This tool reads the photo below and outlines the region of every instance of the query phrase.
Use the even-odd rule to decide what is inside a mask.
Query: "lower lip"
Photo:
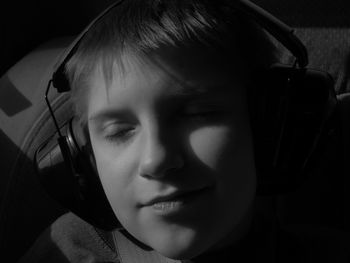
[[[185,212],[185,210],[189,210],[198,198],[201,197],[207,193],[208,193],[210,188],[206,188],[201,190],[178,197],[172,200],[161,202],[156,203],[151,206],[152,208],[155,212],[164,216],[176,215],[176,214]]]

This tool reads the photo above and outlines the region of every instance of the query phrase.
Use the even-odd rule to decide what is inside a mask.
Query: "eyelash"
[[[134,128],[130,128],[126,129],[123,129],[115,133],[109,135],[105,135],[104,138],[108,141],[121,143],[125,142],[132,136],[134,132]]]

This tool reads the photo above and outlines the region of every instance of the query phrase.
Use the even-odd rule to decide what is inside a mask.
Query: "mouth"
[[[201,196],[208,193],[214,187],[207,187],[191,191],[177,191],[173,193],[167,195],[161,196],[157,196],[148,202],[143,206],[152,208],[154,211],[163,215],[167,215],[174,214],[180,212],[188,207],[192,203]]]

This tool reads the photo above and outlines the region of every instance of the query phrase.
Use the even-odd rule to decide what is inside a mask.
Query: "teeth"
[[[173,201],[169,202],[160,202],[153,205],[154,208],[160,210],[169,210],[174,208],[178,206],[179,204],[180,206],[180,202],[179,201],[175,202],[177,201]]]

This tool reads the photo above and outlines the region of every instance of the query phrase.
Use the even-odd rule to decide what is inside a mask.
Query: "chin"
[[[206,242],[203,242],[203,238],[200,238],[195,235],[187,235],[189,236],[184,235],[180,235],[169,239],[164,237],[162,238],[160,237],[152,242],[153,243],[151,247],[156,251],[162,255],[168,258],[177,260],[181,260],[190,259],[195,257],[203,253],[207,249],[208,249],[205,245]]]
[[[162,255],[168,258],[176,260],[188,260],[193,258],[199,255],[203,252],[202,250],[190,247],[184,248],[176,248],[172,247],[164,248],[165,247],[158,249],[155,248],[156,251]]]

